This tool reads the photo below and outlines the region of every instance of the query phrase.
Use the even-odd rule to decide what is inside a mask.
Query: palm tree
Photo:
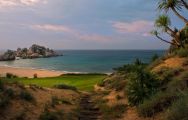
[[[174,31],[169,27],[171,24],[170,18],[168,16],[164,15],[160,15],[156,20],[155,22],[155,26],[162,29],[163,31],[168,33],[170,36],[174,37],[176,33],[174,32],[176,31]]]
[[[159,32],[155,30],[154,30],[150,32],[152,33],[150,34],[154,35],[160,40],[164,42],[178,47],[179,45],[177,43],[166,40],[159,36]]]
[[[188,8],[188,4],[185,0],[181,0],[182,3],[187,10]]]
[[[157,28],[161,28],[162,30],[163,31],[170,35],[173,39],[174,38],[175,43],[178,45],[180,45],[180,41],[177,35],[176,34],[177,32],[172,30],[169,26],[171,25],[171,22],[169,17],[165,15],[161,15],[156,19],[155,24],[155,25]],[[160,37],[158,36],[157,36],[158,38]]]
[[[160,2],[159,3],[158,9],[162,10],[166,10],[164,11],[167,12],[171,9],[175,14],[187,24],[188,24],[188,20],[180,14],[177,10],[181,10],[183,5],[181,1],[177,0],[163,0]]]

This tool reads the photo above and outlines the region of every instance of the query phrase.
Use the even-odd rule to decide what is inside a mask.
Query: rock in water
[[[2,55],[0,57],[0,61],[2,61],[15,60],[16,58],[29,59],[39,58],[52,57],[61,56],[57,54],[54,50],[47,48],[46,47],[34,44],[28,49],[29,48],[19,48],[15,51],[13,51],[9,50]]]
[[[2,55],[0,55],[0,61],[8,61],[15,60],[16,59],[16,55],[15,51],[9,50],[8,50]]]

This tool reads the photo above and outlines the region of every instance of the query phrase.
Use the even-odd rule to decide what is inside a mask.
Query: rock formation
[[[54,50],[47,48],[46,47],[34,44],[28,49],[29,48],[19,48],[15,51],[13,51],[9,50],[2,55],[0,57],[0,61],[2,61],[15,60],[16,58],[27,59],[39,58],[54,57],[59,56],[59,54],[57,54]]]

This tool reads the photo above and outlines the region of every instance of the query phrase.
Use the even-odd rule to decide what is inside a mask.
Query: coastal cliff
[[[6,61],[15,60],[16,58],[27,59],[42,58],[52,57],[61,56],[53,50],[39,45],[34,44],[29,48],[18,48],[16,51],[8,50],[2,55],[0,55],[0,61]]]

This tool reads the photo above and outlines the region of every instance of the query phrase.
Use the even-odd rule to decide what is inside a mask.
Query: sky
[[[156,11],[157,5],[156,0],[0,0],[0,49],[15,49],[18,47],[28,47],[33,44],[37,44],[49,47],[55,49],[166,49],[170,46],[162,42],[157,39],[148,33],[154,28],[153,26],[155,18],[160,14]],[[172,15],[172,22],[173,24],[172,28],[176,26],[181,28],[185,24],[175,16]],[[181,14],[185,15],[186,14],[183,10]]]

